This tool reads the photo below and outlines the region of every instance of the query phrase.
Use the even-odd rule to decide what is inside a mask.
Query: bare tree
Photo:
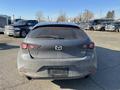
[[[46,21],[51,22],[53,22],[53,18],[49,16],[47,16]]]
[[[66,22],[67,21],[67,17],[65,12],[60,12],[59,16],[57,18],[57,22]]]
[[[112,11],[108,11],[106,15],[106,18],[114,19],[115,15],[115,11],[113,9]]]
[[[86,9],[82,15],[82,20],[84,21],[88,21],[94,17],[94,15],[91,11],[87,10]]]
[[[76,23],[80,23],[82,19],[82,17],[79,13],[79,15],[73,18],[73,22]]]
[[[36,14],[36,18],[38,21],[39,22],[44,21],[43,11],[42,13],[42,11],[38,11]]]

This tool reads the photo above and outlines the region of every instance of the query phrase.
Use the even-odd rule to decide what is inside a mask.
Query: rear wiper
[[[65,39],[62,37],[49,35],[41,35],[34,38],[47,38],[60,39]]]

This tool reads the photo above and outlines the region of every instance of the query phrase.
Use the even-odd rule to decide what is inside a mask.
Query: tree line
[[[55,21],[53,22],[72,22],[77,23],[82,22],[80,21],[86,22],[94,18],[94,13],[93,12],[89,10],[85,10],[82,14],[78,14],[76,17],[68,17],[66,13],[64,12],[59,12],[59,14],[56,19],[54,17],[54,19],[49,16],[47,17],[45,17],[42,11],[38,11],[36,14],[36,18],[39,22],[43,22],[47,21],[51,22]],[[115,11],[113,10],[111,11],[109,11],[107,12],[105,17],[103,18],[107,18],[114,19],[115,17]]]

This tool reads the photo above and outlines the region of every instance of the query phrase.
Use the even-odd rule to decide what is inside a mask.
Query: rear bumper
[[[115,31],[115,29],[109,28],[105,28],[106,31]]]
[[[62,59],[40,59],[42,60],[38,59],[31,59],[29,56],[29,60],[27,55],[25,56],[20,56],[20,54],[18,54],[18,59],[17,64],[19,72],[27,76],[34,78],[52,79],[67,79],[78,78],[83,77],[92,73],[95,73],[97,68],[97,61],[95,55],[89,56],[90,57],[78,58]],[[50,67],[65,67],[69,68],[69,71],[68,76],[60,77],[61,76],[57,77],[51,76],[48,74],[48,68],[52,68]]]
[[[5,29],[4,34],[9,35],[14,35],[14,30],[6,30]]]
[[[10,30],[6,30],[3,32],[7,35],[17,36],[15,37],[20,36],[20,31]]]
[[[3,33],[4,33],[4,28],[0,28],[0,32]]]

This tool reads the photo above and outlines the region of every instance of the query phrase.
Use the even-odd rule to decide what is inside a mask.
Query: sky
[[[120,18],[120,0],[0,0],[1,1],[0,4],[0,14],[8,15],[10,16],[15,15],[16,18],[19,18],[20,16],[25,19],[34,19],[36,14],[36,12],[40,11],[44,13],[42,14],[47,17],[49,16],[53,18],[57,16],[61,11],[66,13],[68,15],[66,16],[72,17],[77,16],[77,15],[82,13],[87,9],[91,11],[95,14],[95,18],[97,18],[104,17],[108,10],[115,10],[116,14],[116,18]]]

